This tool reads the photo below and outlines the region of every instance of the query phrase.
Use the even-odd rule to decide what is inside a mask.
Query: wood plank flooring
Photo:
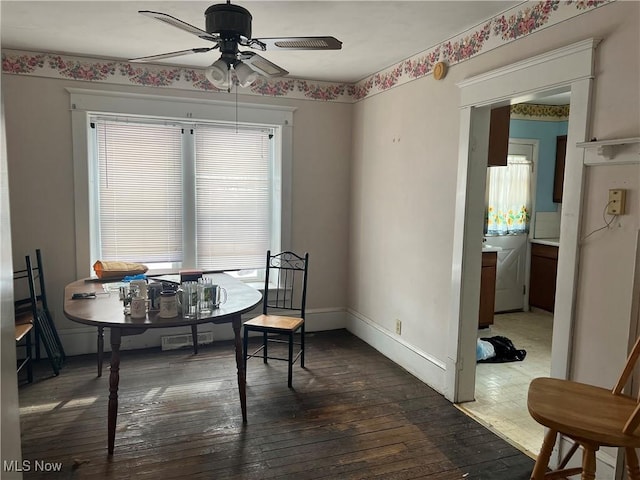
[[[242,425],[238,395],[234,351],[231,342],[220,342],[201,348],[198,356],[187,350],[162,352],[159,348],[123,352],[120,371],[120,400],[114,457],[107,456],[108,367],[103,377],[97,379],[95,355],[70,357],[58,377],[51,377],[44,364],[36,366],[36,382],[20,387],[23,460],[63,463],[61,472],[24,472],[24,479],[341,479],[459,479],[526,480],[530,475],[534,461],[457,409],[443,397],[346,330],[307,334],[306,369],[294,366],[293,389],[287,389],[286,362],[271,361],[267,366],[258,359],[249,360],[247,379],[248,424]]]

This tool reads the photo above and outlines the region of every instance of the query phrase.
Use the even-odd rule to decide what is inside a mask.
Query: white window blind
[[[98,193],[93,196],[97,204],[92,209],[96,218],[92,235],[99,259],[138,262],[162,268],[169,266],[195,267],[207,270],[258,269],[263,267],[266,251],[273,247],[273,231],[280,227],[274,224],[274,193],[278,188],[273,182],[274,154],[273,139],[274,129],[269,127],[212,123],[197,124],[180,121],[119,117],[93,116]]]
[[[260,128],[232,128],[199,124],[195,131],[196,185],[196,246],[198,267],[206,269],[243,269],[262,268],[266,251],[270,248],[272,199],[271,174],[272,157],[271,130]]]
[[[182,135],[180,126],[99,120],[95,121],[99,179],[99,232],[101,251],[101,259],[148,263],[165,262],[181,262],[183,258],[182,237],[182,172],[181,168],[182,146]]]

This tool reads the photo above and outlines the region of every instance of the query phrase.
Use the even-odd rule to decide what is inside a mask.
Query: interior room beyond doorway
[[[512,340],[516,348],[527,350],[527,355],[524,361],[507,363],[478,363],[476,370],[476,401],[459,404],[461,409],[532,457],[537,455],[543,440],[543,428],[530,417],[527,408],[527,393],[529,384],[533,378],[549,376],[551,361],[551,347],[553,314],[537,309],[535,311],[495,314],[494,323],[489,329],[479,330],[479,337],[502,335]]]

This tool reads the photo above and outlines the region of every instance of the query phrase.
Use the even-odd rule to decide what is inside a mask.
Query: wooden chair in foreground
[[[292,388],[292,372],[293,364],[300,358],[301,367],[304,368],[305,333],[305,312],[308,262],[309,256],[307,252],[303,258],[292,252],[288,251],[273,255],[268,250],[266,263],[265,282],[263,297],[263,314],[244,323],[243,348],[245,368],[245,373],[248,358],[256,356],[262,356],[264,364],[269,359],[288,361],[288,387]],[[288,343],[288,358],[268,356],[268,342]],[[248,336],[251,331],[262,332],[262,345],[252,353],[248,353]],[[294,342],[294,335],[300,330],[300,339],[299,343]],[[296,343],[300,348],[294,358],[293,349]],[[289,311],[297,312],[298,316],[288,316]],[[280,336],[286,336],[286,340],[275,338],[274,334]]]
[[[640,447],[640,435],[637,431],[640,421],[640,398],[636,399],[622,393],[630,377],[640,354],[640,337],[636,342],[615,387],[611,390],[567,380],[548,378],[536,378],[531,382],[528,393],[528,408],[531,415],[537,422],[548,428],[542,447],[531,476],[531,480],[552,479],[559,479],[579,474],[583,480],[595,480],[596,459],[595,452],[602,446],[624,448],[626,457],[627,472],[629,480],[640,480],[640,470],[635,449]],[[552,472],[547,471],[549,460],[558,434],[572,439],[575,443],[556,470]],[[583,448],[582,467],[566,468],[570,458],[579,446]]]

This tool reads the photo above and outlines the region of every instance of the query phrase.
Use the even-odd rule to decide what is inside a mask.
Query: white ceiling
[[[237,1],[253,14],[253,37],[271,37],[333,35],[344,43],[341,51],[269,51],[261,53],[264,57],[288,70],[291,77],[339,82],[355,82],[452,37],[522,2],[514,1],[271,1]],[[57,53],[123,60],[198,47],[208,47],[212,44],[175,28],[139,14],[137,10],[151,10],[167,13],[204,30],[204,12],[208,6],[219,1],[56,1],[1,0],[0,5],[1,48]],[[220,56],[216,51],[163,60],[163,64],[197,67],[207,67]]]

